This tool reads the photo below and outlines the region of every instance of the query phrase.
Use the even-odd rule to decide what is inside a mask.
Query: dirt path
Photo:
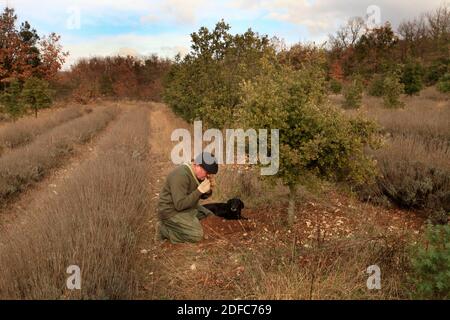
[[[149,195],[151,199],[151,205],[148,216],[142,229],[141,242],[138,249],[138,269],[140,281],[139,293],[139,298],[144,299],[155,299],[155,291],[156,277],[159,273],[155,268],[156,266],[155,261],[160,244],[155,241],[155,236],[157,217],[157,203],[159,194],[164,178],[170,170],[172,164],[166,155],[167,149],[171,144],[169,135],[169,141],[167,141],[167,134],[172,125],[165,112],[162,106],[158,104],[153,104],[148,115],[149,126],[149,130],[148,144],[150,149],[149,156],[149,164],[148,171],[150,176],[149,187]]]
[[[114,125],[126,112],[126,110],[122,110],[105,128],[95,135],[95,137],[85,144],[79,145],[75,145],[73,153],[64,165],[54,170],[40,181],[27,189],[26,191],[16,196],[13,200],[0,210],[0,232],[9,227],[9,225],[16,222],[17,218],[21,216],[28,208],[35,207],[38,202],[58,194],[58,187],[63,184],[65,180],[70,178],[74,169],[78,167],[81,163],[96,156],[96,146],[99,140],[108,135]]]

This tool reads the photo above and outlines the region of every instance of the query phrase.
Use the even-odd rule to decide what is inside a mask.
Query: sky
[[[19,22],[27,20],[42,35],[55,32],[61,36],[61,43],[66,51],[70,54],[64,66],[66,70],[81,57],[113,55],[145,55],[156,54],[160,56],[172,58],[178,53],[184,54],[188,52],[190,47],[190,34],[196,31],[202,26],[212,29],[217,22],[223,19],[232,26],[231,33],[243,33],[249,28],[259,33],[282,38],[288,45],[300,42],[312,42],[321,43],[327,40],[329,34],[334,32],[351,17],[361,16],[373,24],[381,24],[389,20],[395,28],[403,20],[413,18],[424,12],[435,9],[446,2],[439,0],[381,0],[377,1],[353,0],[342,1],[336,0],[168,0],[58,0],[0,0],[0,5],[12,7],[16,10]]]

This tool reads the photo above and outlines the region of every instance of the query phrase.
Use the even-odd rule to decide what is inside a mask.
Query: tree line
[[[327,43],[328,59],[328,74],[331,92],[340,93],[346,84],[353,82],[346,90],[355,92],[362,91],[357,88],[363,86],[368,88],[368,93],[375,96],[383,96],[386,106],[393,107],[400,106],[398,95],[402,93],[410,95],[417,94],[426,86],[437,85],[438,90],[446,93],[450,92],[450,7],[444,4],[434,10],[422,14],[418,17],[401,22],[395,31],[389,22],[379,27],[369,28],[362,17],[355,17],[351,18],[333,34],[329,35],[329,39]],[[348,104],[354,107],[358,106],[357,102]]]
[[[126,56],[96,57],[80,59],[68,70],[59,73],[52,85],[58,92],[58,97],[84,103],[99,98],[106,98],[123,99],[122,98],[161,101],[162,83],[163,77],[167,72],[171,65],[171,60],[160,58],[156,55],[150,56],[140,57]]]

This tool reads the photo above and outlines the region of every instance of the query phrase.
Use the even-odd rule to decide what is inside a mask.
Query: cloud
[[[124,56],[124,57],[128,56],[137,57],[139,56],[139,52],[133,48],[125,47],[123,47],[119,49],[118,54],[120,56]]]
[[[128,21],[127,17],[133,17],[138,16],[143,23],[160,21],[188,24],[194,23],[197,19],[197,15],[206,4],[206,0],[135,0],[131,1],[127,0],[88,0],[66,1],[42,0],[34,2],[27,0],[14,0],[13,5],[26,15],[40,19],[44,18],[55,21],[68,18],[70,9],[77,9],[81,12],[83,20],[92,24],[96,22],[103,23],[106,17],[111,22],[115,22]]]
[[[246,11],[253,11],[257,10],[265,14],[265,18],[307,27],[310,34],[313,38],[325,33],[333,32],[337,26],[347,21],[350,17],[359,16],[364,17],[368,12],[369,6],[374,5],[373,0],[344,0],[275,0],[271,1],[263,0],[233,0],[233,7]],[[378,0],[375,5],[379,7],[381,15],[381,22],[390,21],[395,28],[402,20],[412,18],[422,13],[439,6],[443,0],[399,0],[395,1],[387,0]]]
[[[205,0],[192,0],[188,1],[182,0],[168,0],[163,3],[162,7],[162,11],[168,15],[175,18],[176,22],[183,23],[193,24],[196,20],[196,15],[201,6],[205,4]]]

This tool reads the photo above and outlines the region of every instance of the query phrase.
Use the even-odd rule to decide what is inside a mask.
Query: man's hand
[[[202,183],[199,185],[197,189],[203,194],[209,192],[211,188],[211,184],[208,178],[204,179]]]

